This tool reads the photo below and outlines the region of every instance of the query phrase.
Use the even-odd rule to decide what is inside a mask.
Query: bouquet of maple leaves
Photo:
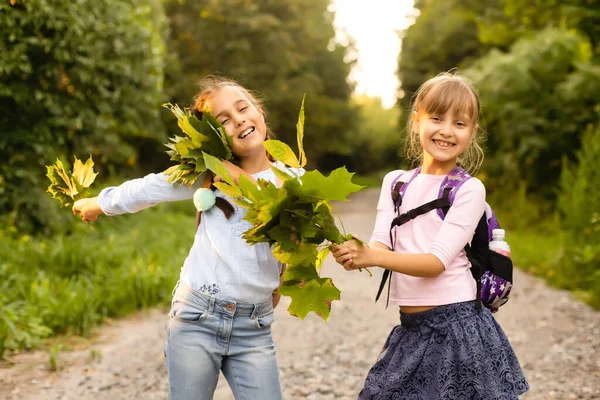
[[[297,127],[297,137],[299,153],[298,158],[288,145],[278,140],[266,140],[264,145],[268,153],[276,160],[288,166],[286,171],[272,166],[273,173],[284,183],[279,187],[268,181],[259,179],[257,186],[244,176],[240,176],[239,185],[235,184],[226,167],[218,158],[205,153],[203,156],[205,167],[224,180],[213,184],[247,211],[244,219],[252,223],[252,227],[243,234],[243,238],[250,244],[266,242],[272,246],[272,251],[277,260],[288,265],[278,292],[292,299],[288,312],[303,319],[311,310],[327,321],[330,314],[332,301],[340,299],[340,291],[329,278],[320,276],[320,266],[329,253],[332,242],[340,244],[349,239],[356,239],[351,235],[343,235],[336,226],[331,210],[330,201],[337,200],[346,201],[348,195],[364,188],[351,182],[352,174],[343,167],[334,170],[326,177],[315,169],[300,175],[300,169],[306,165],[306,158],[303,148],[304,126],[304,102],[302,102]]]
[[[204,174],[203,187],[210,186],[214,173],[224,180],[213,184],[247,211],[244,219],[252,223],[252,227],[243,234],[243,238],[250,244],[266,242],[271,245],[274,256],[287,267],[279,293],[292,299],[288,312],[303,319],[311,310],[327,321],[330,314],[332,301],[340,299],[340,291],[328,277],[321,277],[320,268],[329,251],[332,243],[340,244],[355,237],[341,234],[332,216],[330,201],[337,200],[346,201],[348,195],[364,188],[351,182],[352,175],[344,166],[333,171],[326,177],[316,170],[300,173],[307,161],[303,148],[304,126],[304,104],[303,100],[297,125],[298,156],[283,142],[276,140],[267,140],[264,144],[267,152],[276,160],[289,167],[286,171],[273,166],[273,171],[283,184],[279,187],[268,181],[259,179],[258,186],[242,175],[236,185],[222,160],[236,161],[231,151],[231,140],[220,123],[207,111],[202,113],[201,119],[171,103],[163,105],[173,112],[184,135],[171,138],[167,153],[177,164],[164,171],[171,183],[180,183],[191,186]],[[59,159],[54,166],[48,166],[48,177],[52,183],[47,190],[65,206],[72,202],[89,195],[89,187],[97,175],[93,170],[93,162],[91,158],[84,164],[76,158],[72,173],[67,171]]]
[[[232,138],[227,135],[223,127],[209,111],[203,112],[200,120],[188,111],[184,111],[177,105],[167,103],[162,106],[168,108],[178,119],[178,124],[184,135],[170,138],[171,143],[165,144],[169,149],[167,153],[177,164],[162,172],[169,176],[168,181],[172,183],[178,182],[192,186],[197,179],[207,171],[204,159],[204,154],[208,154],[222,160],[235,162],[235,158],[231,150]],[[205,173],[203,187],[209,187],[213,176]]]

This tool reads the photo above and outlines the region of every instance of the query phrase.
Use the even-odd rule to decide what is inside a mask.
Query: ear
[[[417,112],[415,111],[414,110],[411,114],[411,118],[414,126],[417,131],[419,130],[419,117]]]

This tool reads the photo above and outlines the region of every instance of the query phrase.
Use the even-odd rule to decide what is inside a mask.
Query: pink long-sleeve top
[[[443,264],[445,269],[440,275],[434,278],[415,277],[396,272],[392,273],[389,303],[402,306],[435,306],[473,300],[476,298],[476,284],[470,270],[471,265],[464,250],[465,245],[471,241],[478,223],[485,210],[485,186],[476,178],[471,178],[463,184],[456,193],[453,204],[443,221],[434,209],[394,229],[393,236],[395,240],[393,250],[400,253],[419,254],[434,254]],[[414,173],[397,170],[389,173],[384,177],[378,206],[375,227],[370,242],[379,242],[391,249],[390,236],[390,225],[396,215],[391,194],[391,184],[395,178],[404,173],[407,181]],[[409,185],[404,195],[398,215],[408,211],[437,198],[440,187],[445,175],[419,174]]]

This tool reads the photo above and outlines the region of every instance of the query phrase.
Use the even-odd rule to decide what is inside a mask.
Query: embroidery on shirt
[[[219,293],[220,290],[218,285],[217,284],[213,284],[211,285],[203,285],[199,290],[202,294],[209,295],[214,295],[218,293]]]

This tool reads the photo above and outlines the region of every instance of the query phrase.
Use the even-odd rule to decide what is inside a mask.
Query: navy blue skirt
[[[401,324],[393,328],[377,361],[368,374],[364,387],[359,395],[359,400],[386,399],[436,400],[440,399],[514,400],[529,388],[516,356],[505,334],[490,312],[484,308],[478,313],[475,309],[475,301],[440,306],[423,312],[410,314],[400,313]]]

